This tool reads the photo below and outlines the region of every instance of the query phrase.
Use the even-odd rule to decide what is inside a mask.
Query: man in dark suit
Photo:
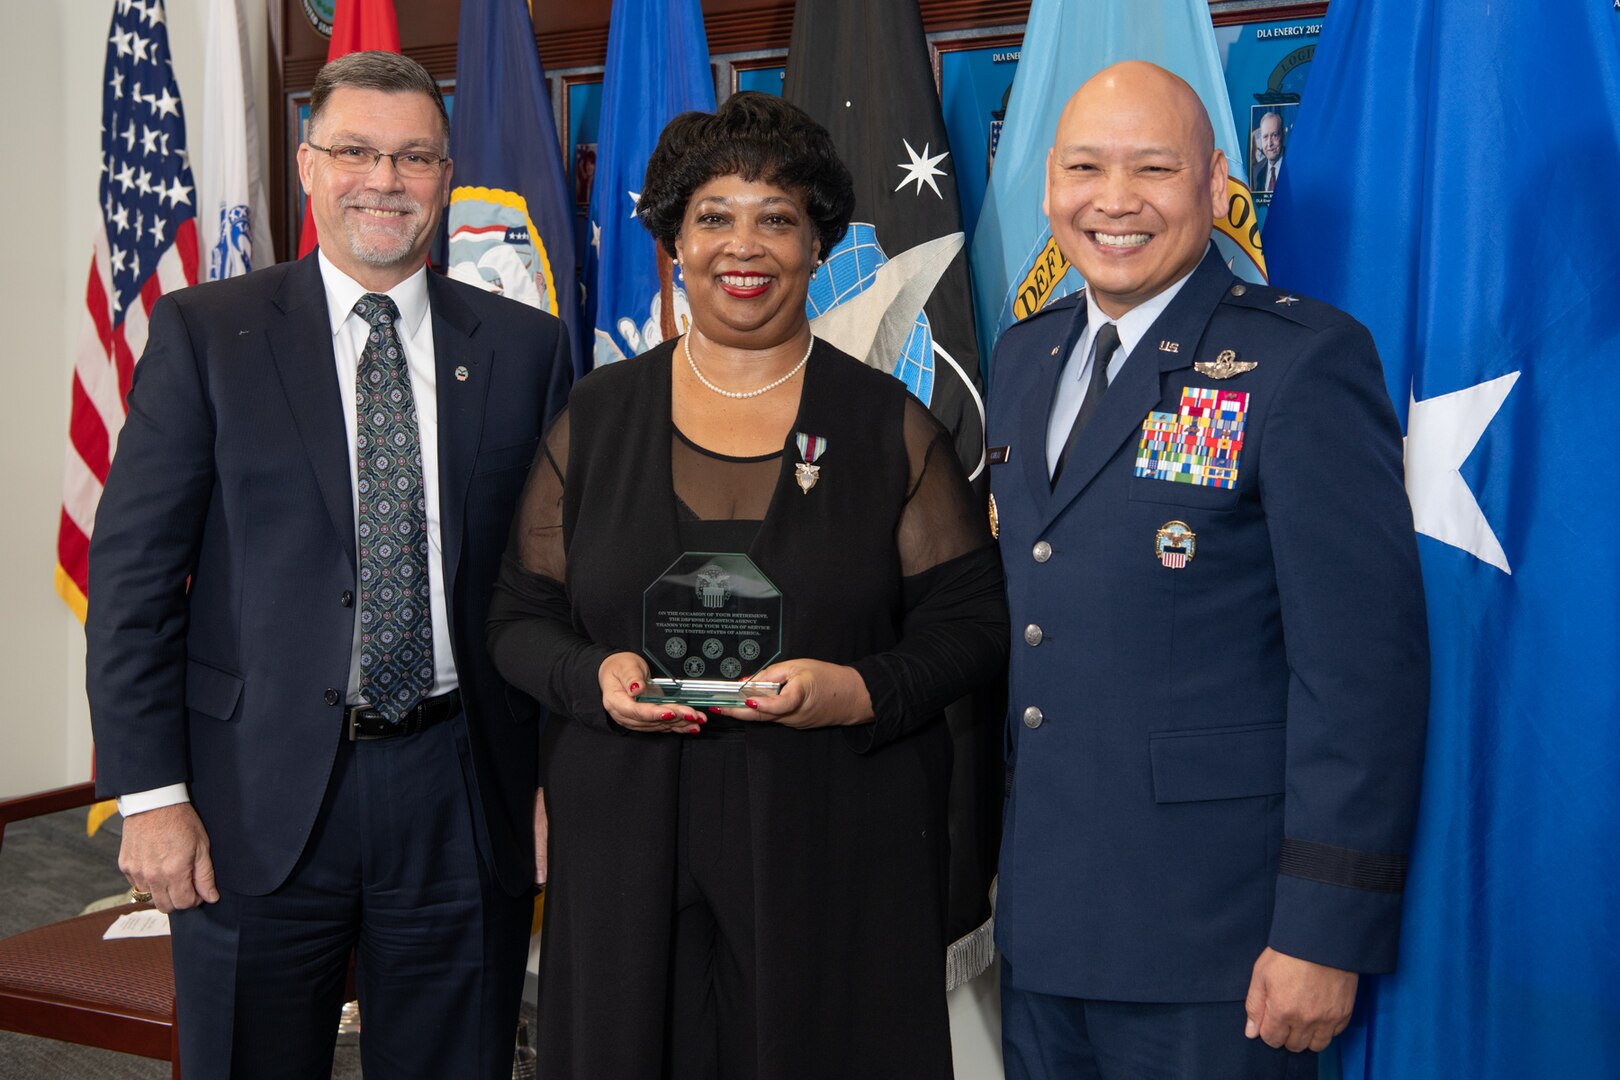
[[[429,273],[424,260],[451,190],[447,113],[431,75],[395,53],[356,53],[328,65],[317,78],[298,166],[323,243],[305,260],[168,295],[156,304],[91,543],[88,678],[101,792],[119,797],[124,819],[120,868],[171,917],[183,1069],[187,1077],[328,1077],[349,954],[356,956],[367,1075],[444,1078],[509,1076],[535,879],[537,707],[502,684],[484,650],[485,610],[514,506],[547,416],[559,408],[571,363],[560,324],[547,314]]]
[[[1403,491],[1400,434],[1368,332],[1336,309],[1234,278],[1208,240],[1214,215],[1225,212],[1227,166],[1196,93],[1164,69],[1133,61],[1100,72],[1068,102],[1050,154],[1045,204],[1055,238],[1089,287],[1010,328],[994,356],[989,419],[993,491],[1015,635],[1010,671],[1009,772],[996,928],[1003,959],[1003,1040],[1008,1078],[1257,1078],[1315,1074],[1313,1055],[1347,1024],[1359,973],[1391,970],[1420,768],[1427,695],[1426,629],[1410,510]]]
[[[1262,158],[1251,166],[1250,188],[1253,193],[1266,196],[1266,202],[1274,191],[1276,182],[1280,175],[1284,148],[1283,120],[1281,114],[1274,110],[1268,110],[1261,117],[1256,136],[1256,144]]]

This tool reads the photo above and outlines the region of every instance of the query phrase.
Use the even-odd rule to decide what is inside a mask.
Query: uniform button
[[[340,605],[346,609],[352,606],[354,597],[352,591],[344,590],[340,596]]]
[[[1044,540],[1036,543],[1032,549],[1032,555],[1036,562],[1041,563],[1045,563],[1051,557],[1052,551],[1050,544]]]
[[[1037,646],[1042,642],[1044,635],[1041,627],[1033,623],[1026,626],[1023,636],[1027,645],[1032,646]]]
[[[1240,283],[1232,286],[1231,291],[1231,295],[1235,297],[1242,297],[1246,292],[1246,286]]]
[[[1041,710],[1033,705],[1025,709],[1023,715],[1023,722],[1026,727],[1032,729],[1038,728],[1043,722],[1044,716]]]
[[[337,705],[341,699],[341,696],[337,690],[333,688],[327,688],[324,693],[323,698],[327,705]]]

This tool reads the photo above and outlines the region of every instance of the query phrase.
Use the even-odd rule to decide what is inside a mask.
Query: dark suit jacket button
[[[342,607],[347,608],[352,606],[354,597],[352,591],[344,590],[340,596],[340,603]]]
[[[337,705],[341,699],[341,696],[337,690],[333,688],[327,688],[324,693],[323,698],[327,705]]]

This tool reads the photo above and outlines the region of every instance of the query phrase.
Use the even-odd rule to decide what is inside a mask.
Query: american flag
[[[99,216],[86,294],[87,315],[75,359],[63,502],[59,528],[56,589],[83,620],[87,582],[87,553],[95,510],[126,413],[125,401],[136,361],[146,342],[149,311],[163,293],[196,283],[198,262],[193,179],[186,149],[184,117],[172,67],[163,0],[116,0],[105,62]]]

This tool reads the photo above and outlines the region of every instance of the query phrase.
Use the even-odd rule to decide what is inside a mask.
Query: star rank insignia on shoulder
[[[1221,351],[1215,361],[1199,361],[1193,365],[1196,371],[1200,374],[1213,379],[1225,379],[1254,370],[1259,364],[1253,361],[1237,361],[1235,351],[1228,349]]]
[[[1290,294],[1284,294],[1275,298],[1274,303],[1280,305],[1291,306],[1299,302],[1299,298]]]

